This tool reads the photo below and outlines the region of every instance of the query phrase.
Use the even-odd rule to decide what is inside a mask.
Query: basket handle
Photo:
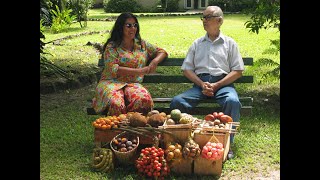
[[[221,142],[214,136],[214,128],[212,134],[212,135],[210,139],[209,138],[209,142],[212,142],[214,139],[214,142],[219,142],[217,143]]]

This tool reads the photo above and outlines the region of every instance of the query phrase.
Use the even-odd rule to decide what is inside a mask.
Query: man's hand
[[[213,96],[214,94],[214,92],[212,88],[210,83],[208,82],[204,82],[202,86],[202,93],[207,96]]]
[[[219,87],[217,83],[214,83],[204,82],[202,86],[202,93],[207,96],[214,96],[214,94],[217,90]]]

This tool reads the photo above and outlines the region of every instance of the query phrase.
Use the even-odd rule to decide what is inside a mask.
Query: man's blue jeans
[[[227,115],[231,116],[234,122],[239,122],[240,116],[241,104],[237,93],[233,84],[228,85],[221,88],[216,91],[213,97],[209,97],[203,94],[202,93],[202,88],[194,84],[192,88],[174,97],[171,102],[170,106],[171,110],[174,109],[178,109],[182,112],[187,113],[194,107],[196,107],[201,99],[215,99],[218,104],[222,107],[222,112]],[[213,83],[218,81],[226,75],[218,76],[213,76],[209,75],[201,76],[200,74],[199,78],[203,81]],[[232,133],[230,137],[230,142],[233,143],[234,138]]]

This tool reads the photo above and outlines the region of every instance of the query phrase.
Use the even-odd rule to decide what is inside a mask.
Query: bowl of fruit
[[[134,161],[135,154],[137,150],[137,148],[139,144],[139,137],[136,135],[135,135],[131,133],[123,132],[113,138],[110,143],[110,146],[115,155],[115,156],[119,163],[123,164],[127,164],[135,162]]]

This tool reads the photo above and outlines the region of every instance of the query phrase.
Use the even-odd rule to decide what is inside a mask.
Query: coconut
[[[160,114],[154,114],[150,116],[148,120],[148,124],[149,124],[153,127],[157,127],[163,125],[165,120],[167,119]]]
[[[142,113],[135,112],[133,113],[132,114],[129,119],[129,125],[133,127],[142,127],[146,126],[147,122],[147,121],[146,117],[141,114]]]

